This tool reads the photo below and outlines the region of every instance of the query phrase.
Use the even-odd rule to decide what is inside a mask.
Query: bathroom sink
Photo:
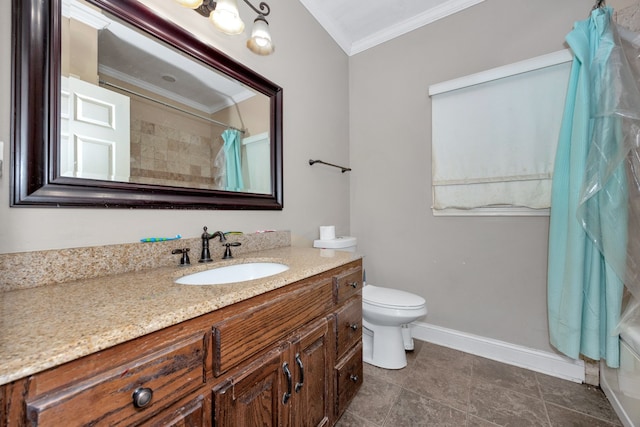
[[[289,269],[287,265],[269,262],[253,262],[251,263],[239,264],[215,268],[185,276],[177,279],[175,283],[189,285],[213,285],[240,282],[268,277],[285,271]]]

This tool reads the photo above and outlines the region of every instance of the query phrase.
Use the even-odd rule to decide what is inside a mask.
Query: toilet
[[[408,292],[364,283],[362,291],[363,311],[363,362],[385,369],[401,369],[407,365],[406,350],[413,350],[413,342],[410,329],[408,324],[427,314],[426,302],[424,298]],[[314,240],[314,247],[324,250],[332,250],[355,251],[357,240],[353,237],[340,237],[330,240]]]
[[[427,314],[426,301],[420,296],[404,291],[366,284],[362,289],[363,311],[363,360],[367,363],[386,369],[400,369],[406,367],[407,363],[405,350],[413,350],[413,341],[408,324]]]

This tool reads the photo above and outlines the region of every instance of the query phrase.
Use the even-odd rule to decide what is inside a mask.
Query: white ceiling
[[[349,56],[353,55],[452,14],[477,4],[486,0],[330,0],[300,0],[301,2]]]

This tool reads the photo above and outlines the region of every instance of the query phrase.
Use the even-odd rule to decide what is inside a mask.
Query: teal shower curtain
[[[224,142],[223,147],[225,158],[226,191],[242,191],[244,188],[242,173],[241,152],[242,141],[240,131],[233,129],[227,129],[221,134]]]
[[[549,239],[548,280],[548,313],[551,344],[567,356],[576,359],[582,354],[594,360],[605,359],[608,366],[619,367],[619,342],[616,329],[620,316],[627,247],[628,193],[624,162],[628,150],[624,146],[622,131],[623,116],[617,109],[620,104],[620,64],[612,64],[612,58],[618,59],[617,33],[611,20],[612,8],[606,7],[593,10],[590,18],[576,23],[566,39],[574,54],[574,58],[556,156],[552,190]]]

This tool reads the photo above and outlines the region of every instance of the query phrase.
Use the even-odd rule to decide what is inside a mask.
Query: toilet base
[[[385,369],[401,369],[406,367],[407,363],[404,340],[403,339],[402,328],[398,326],[384,326],[374,325],[363,319],[363,362]]]
[[[407,351],[413,351],[415,347],[414,346],[414,341],[411,335],[411,330],[409,325],[402,325],[401,329],[404,345],[404,349]]]

